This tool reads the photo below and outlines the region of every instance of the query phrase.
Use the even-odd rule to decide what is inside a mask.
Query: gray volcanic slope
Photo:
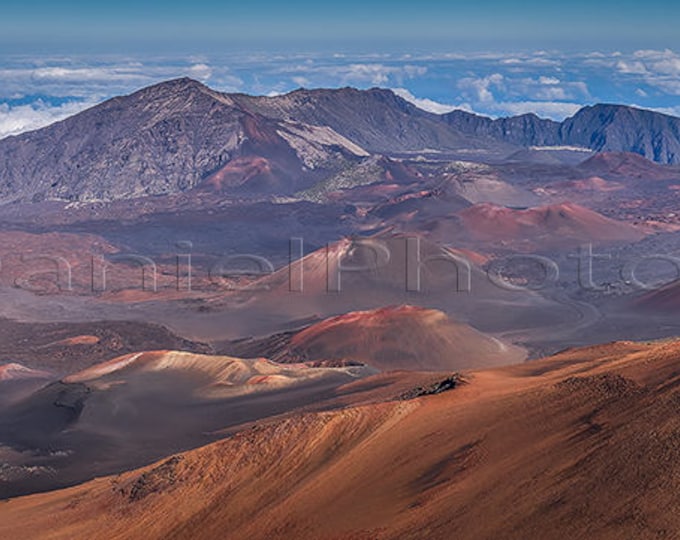
[[[307,188],[369,158],[371,154],[400,155],[428,151],[472,160],[501,159],[529,145],[579,145],[598,151],[631,151],[661,163],[680,163],[680,119],[648,111],[613,105],[588,106],[560,124],[531,115],[494,120],[458,111],[445,115],[428,114],[386,89],[297,90],[283,96],[265,97],[218,93],[191,79],[179,79],[151,86],[128,96],[114,98],[61,122],[33,132],[0,140],[0,202],[56,200],[67,201],[111,200],[180,193],[197,187],[236,194],[291,194]]]
[[[274,176],[275,192],[289,192],[308,187],[328,174],[333,174],[375,151],[483,149],[493,148],[508,154],[514,147],[491,140],[481,141],[461,134],[434,115],[422,111],[387,90],[360,91],[351,89],[302,91],[278,98],[258,98],[218,93],[191,79],[179,79],[149,87],[127,96],[112,99],[63,121],[40,130],[0,140],[0,201],[83,200],[114,200],[141,196],[178,193],[193,188],[212,175],[218,175],[219,185],[234,186],[235,171],[244,176]],[[280,177],[289,177],[290,181],[281,186]]]
[[[282,96],[272,98],[241,95],[231,96],[243,107],[280,120],[292,119],[314,125],[326,125],[370,151],[382,153],[417,152],[425,149],[446,150],[497,148],[501,152],[508,152],[510,145],[502,145],[483,135],[478,140],[462,133],[457,128],[443,122],[440,116],[421,110],[389,90],[377,88],[362,91],[350,87],[332,90],[324,89],[311,90],[301,89]]]

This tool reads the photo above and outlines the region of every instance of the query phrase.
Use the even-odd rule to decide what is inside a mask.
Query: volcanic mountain
[[[455,110],[442,116],[444,120],[462,132],[473,135],[484,135],[499,139],[511,140],[516,144],[527,147],[532,146],[555,146],[561,144],[559,133],[559,123],[548,119],[543,119],[532,113],[513,117],[493,119],[475,114],[462,110]]]
[[[314,181],[317,169],[333,169],[368,155],[365,151],[328,127],[303,125],[292,121],[276,121],[242,109],[228,96],[214,92],[196,81],[180,79],[147,88],[128,96],[115,98],[66,120],[43,129],[0,141],[0,197],[5,200],[14,199],[39,201],[45,199],[74,200],[107,200],[183,192],[208,179],[207,187],[214,189],[230,188],[239,191],[260,191],[270,189],[286,192],[304,187],[305,172],[310,173],[306,182]]]
[[[642,309],[652,312],[666,312],[673,313],[680,310],[680,281],[674,281],[670,283],[645,293],[634,299],[631,303],[634,309]]]
[[[501,152],[511,149],[511,145],[495,142],[489,137],[472,138],[447,124],[437,115],[423,111],[387,89],[373,88],[365,91],[347,87],[338,89],[300,89],[284,95],[271,98],[242,95],[231,96],[243,108],[280,121],[293,120],[307,124],[327,126],[371,152],[388,154],[401,153],[415,153],[431,151],[453,151],[461,149],[483,151],[491,147]]]
[[[676,341],[640,344],[625,342],[568,351],[547,359],[517,366],[469,373],[460,382],[403,395],[399,400],[294,416],[245,430],[226,440],[186,453],[175,455],[139,470],[96,480],[69,489],[7,501],[0,506],[0,537],[35,538],[48,534],[54,539],[130,537],[210,539],[227,535],[230,539],[277,538],[397,539],[426,537],[435,540],[492,538],[523,539],[539,536],[548,539],[579,538],[610,539],[672,536],[680,527],[677,507],[680,420],[674,413],[678,398],[678,364],[680,345]]]
[[[588,174],[601,176],[607,179],[621,179],[651,181],[657,180],[676,179],[680,174],[678,167],[663,167],[637,154],[628,152],[602,152],[591,157],[579,164],[578,169]]]
[[[239,193],[290,193],[307,187],[368,156],[370,151],[417,151],[424,148],[457,150],[461,148],[498,149],[499,143],[479,141],[459,133],[433,115],[420,110],[389,91],[380,90],[360,91],[353,89],[302,91],[275,98],[220,94],[191,79],[178,79],[143,89],[131,95],[112,99],[47,128],[0,141],[0,200],[39,201],[53,199],[71,201],[110,200],[184,192],[196,186]]]
[[[526,243],[537,246],[550,247],[577,245],[586,242],[599,243],[641,240],[644,236],[644,232],[630,225],[606,217],[584,207],[570,203],[552,205],[525,209],[515,209],[497,206],[492,204],[482,204],[463,210],[458,213],[466,232],[466,237],[489,242],[504,242],[517,244]]]
[[[678,341],[612,344],[564,351],[564,346],[635,336],[645,340],[677,334],[673,310],[680,306],[678,283],[647,294],[634,293],[628,270],[651,253],[674,253],[680,229],[680,119],[623,106],[594,105],[559,123],[532,115],[493,120],[462,112],[431,114],[385,89],[305,89],[270,97],[220,93],[189,79],[177,79],[110,100],[44,129],[0,140],[0,381],[0,498],[15,498],[0,504],[0,538],[354,538],[602,538],[671,537],[679,530]],[[566,250],[588,243],[605,244],[613,263],[597,267],[597,287],[588,288]],[[511,264],[513,251],[546,253],[559,267],[559,278],[541,265]],[[662,277],[669,270],[659,262],[642,267],[639,279]],[[558,350],[559,355],[502,368],[498,366]]]
[[[455,370],[486,367],[521,360],[524,356],[522,350],[479,332],[467,325],[453,321],[440,311],[411,306],[400,306],[366,311],[354,312],[327,319],[298,331],[255,340],[251,339],[227,344],[228,349],[241,356],[265,355],[275,361],[284,363],[308,361],[316,362],[349,360],[362,362],[382,371],[404,369],[414,371],[428,370],[435,371]]]
[[[458,110],[444,115],[443,119],[460,131],[476,136],[489,136],[505,142],[527,146],[573,146],[601,152],[629,152],[638,154],[658,163],[680,164],[680,118],[627,106],[611,104],[598,104],[580,109],[577,113],[561,122],[543,119],[531,114],[508,118],[493,119]]]
[[[385,89],[358,90],[351,88],[307,90],[301,89],[281,96],[265,97],[219,93],[191,79],[177,79],[146,88],[130,95],[112,99],[49,127],[0,140],[0,201],[107,201],[183,193],[196,187],[241,196],[290,195],[336,175],[376,153],[396,156],[428,154],[441,157],[496,160],[514,154],[523,147],[534,145],[575,145],[598,151],[630,151],[662,163],[680,162],[680,119],[623,106],[601,105],[585,108],[561,124],[529,115],[495,121],[458,111],[442,116],[424,111]]]
[[[400,234],[383,233],[369,237],[346,238],[310,253],[271,273],[235,285],[233,289],[204,300],[201,313],[195,313],[192,329],[195,339],[217,341],[215,336],[221,333],[222,341],[250,335],[259,337],[300,328],[294,321],[326,318],[349,312],[373,310],[380,307],[407,304],[416,304],[440,310],[483,332],[495,333],[499,328],[525,328],[530,325],[562,324],[574,315],[563,306],[528,290],[519,291],[492,283],[484,270],[476,264],[477,256],[469,252],[439,245],[417,237]],[[503,305],[503,310],[488,310],[489,305]]]

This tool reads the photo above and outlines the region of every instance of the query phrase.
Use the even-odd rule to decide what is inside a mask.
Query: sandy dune
[[[642,343],[623,342],[568,351],[543,361],[466,374],[467,383],[444,394],[291,417],[241,432],[229,439],[120,476],[103,478],[66,490],[16,499],[0,505],[0,536],[11,538],[250,538],[346,539],[471,538],[670,538],[680,526],[677,504],[679,459],[677,403],[680,342]]]
[[[320,380],[340,374],[346,375],[348,381],[367,372],[360,367],[334,368],[329,369],[310,367],[302,363],[286,366],[261,358],[248,360],[223,356],[215,356],[176,351],[156,351],[130,354],[97,365],[63,379],[64,383],[70,384],[85,383],[93,387],[108,388],[118,380],[129,385],[135,377],[155,375],[177,374],[191,380],[195,396],[199,393],[213,397],[235,396],[281,389]],[[199,378],[204,379],[204,386],[197,382]]]
[[[321,409],[374,399],[381,386],[394,386],[393,396],[404,386],[386,379],[374,384],[351,385],[376,371],[364,366],[330,367],[311,367],[304,364],[282,365],[263,359],[242,359],[174,351],[154,351],[128,354],[93,366],[57,381],[43,378],[29,381],[0,382],[3,406],[0,410],[0,447],[12,448],[18,453],[3,461],[17,470],[9,479],[0,468],[0,497],[53,489],[146,464],[170,453],[187,450],[216,440],[237,426],[261,419],[289,413],[302,407]]]

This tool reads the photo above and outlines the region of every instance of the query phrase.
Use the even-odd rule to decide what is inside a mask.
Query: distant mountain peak
[[[139,90],[130,95],[145,99],[169,98],[171,97],[175,98],[179,96],[197,94],[201,94],[214,96],[220,94],[202,83],[196,80],[187,77],[183,77],[157,83]]]
[[[653,115],[659,115],[673,118],[673,116],[631,105],[627,105],[603,102],[584,106],[577,112],[574,116],[582,112],[591,110],[596,111],[632,112]]]
[[[597,151],[630,151],[660,163],[680,163],[680,119],[628,107],[604,104],[588,107],[560,123],[530,114],[496,120],[461,111],[438,115],[420,109],[386,88],[299,89],[284,95],[268,97],[221,93],[188,76],[152,85],[127,96],[114,98],[51,126],[0,141],[0,199],[4,201],[103,201],[185,192],[220,172],[230,180],[219,184],[236,188],[254,173],[258,182],[248,184],[250,192],[292,193],[321,180],[323,175],[337,172],[368,153],[401,156],[435,152],[442,156],[472,156],[481,161],[514,155],[521,147],[548,146],[576,146]]]
[[[540,118],[532,113],[519,116],[494,119],[462,111],[455,111],[443,115],[443,119],[462,132],[477,136],[488,136],[505,142],[530,146],[571,146],[587,148],[597,152],[631,152],[661,164],[680,164],[680,118],[630,106],[617,104],[600,103],[583,107],[572,116],[561,122]]]
[[[141,91],[151,91],[165,89],[176,91],[181,91],[187,89],[191,89],[210,90],[210,88],[197,80],[187,77],[183,77],[179,78],[166,80],[142,89]]]

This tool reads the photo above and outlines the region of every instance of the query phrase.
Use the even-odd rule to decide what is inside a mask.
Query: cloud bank
[[[399,96],[423,110],[437,114],[445,114],[457,109],[470,110],[468,105],[459,105],[458,106],[442,103],[426,98],[417,98],[408,90],[404,88],[393,88],[392,91]]]
[[[42,56],[30,58],[23,56],[3,56],[0,60],[0,138],[38,128],[77,112],[90,105],[171,78],[190,76],[220,91],[272,95],[282,94],[302,86],[307,88],[352,86],[363,88],[377,86],[394,89],[395,93],[424,110],[439,114],[461,109],[495,117],[529,113],[558,120],[574,114],[582,106],[599,102],[622,103],[676,115],[680,113],[680,54],[670,49],[626,52],[591,51],[576,53],[553,51],[515,52],[490,51],[474,53],[458,51],[410,54],[288,53],[253,53],[198,55],[183,57],[140,56]]]
[[[93,105],[95,102],[72,102],[63,104],[56,106],[52,106],[41,101],[38,101],[31,104],[12,106],[5,103],[0,104],[0,139],[25,132],[38,129],[64,119],[77,113]]]

